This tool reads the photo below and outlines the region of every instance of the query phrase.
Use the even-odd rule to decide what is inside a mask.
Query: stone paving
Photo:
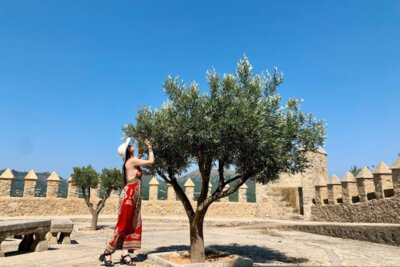
[[[400,266],[400,247],[379,244],[354,240],[343,239],[301,232],[272,229],[266,230],[268,226],[289,222],[283,222],[267,220],[216,220],[208,219],[205,228],[205,240],[206,246],[219,250],[241,255],[251,258],[255,262],[254,266]],[[115,222],[114,217],[100,218],[99,225],[100,229],[96,231],[89,231],[90,224],[89,217],[80,219],[70,217],[75,223],[71,238],[72,244],[52,244],[49,250],[41,252],[20,253],[16,251],[20,240],[9,237],[3,242],[2,247],[5,253],[5,257],[0,258],[0,266],[105,266],[97,260],[112,233]],[[189,231],[186,218],[143,218],[143,238],[142,249],[134,254],[138,266],[159,266],[147,258],[147,253],[178,250],[188,250],[189,240]],[[120,249],[113,254],[113,263],[119,267]]]

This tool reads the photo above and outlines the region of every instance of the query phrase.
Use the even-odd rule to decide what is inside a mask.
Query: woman
[[[131,138],[127,138],[125,142],[119,146],[118,151],[124,162],[123,167],[124,184],[125,186],[120,195],[119,202],[119,207],[118,220],[113,233],[113,237],[107,245],[105,251],[99,258],[100,261],[104,261],[105,266],[114,266],[111,259],[111,254],[115,252],[116,249],[122,249],[120,263],[131,266],[135,265],[134,261],[130,258],[129,251],[141,248],[141,240],[142,226],[140,208],[141,210],[141,177],[142,171],[139,166],[151,166],[154,162],[154,156],[151,144],[148,140],[145,141],[149,154],[148,160],[141,160],[142,150],[139,145],[139,151],[137,155],[133,156],[135,149],[136,148],[129,144]],[[138,144],[140,143],[139,137],[136,137]]]

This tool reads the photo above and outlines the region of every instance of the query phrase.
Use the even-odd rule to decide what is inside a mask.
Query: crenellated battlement
[[[14,176],[10,169],[6,169],[0,176],[0,216],[49,215],[67,215],[90,214],[89,210],[84,200],[79,193],[79,188],[73,185],[70,177],[68,183],[67,197],[59,197],[57,194],[59,184],[61,180],[57,173],[53,172],[47,179],[47,188],[45,197],[39,197],[35,196],[35,189],[38,178],[33,169],[25,176],[23,194],[20,198],[11,196]],[[143,214],[152,216],[167,215],[185,215],[185,211],[180,200],[177,198],[172,186],[168,185],[167,199],[161,199],[158,195],[160,182],[154,177],[149,181],[149,195],[148,200],[142,200]],[[238,191],[238,202],[230,201],[228,196],[220,200],[222,201],[214,203],[210,209],[210,213],[212,217],[258,217],[260,208],[256,202],[247,202],[247,186],[244,184]],[[121,190],[113,190],[101,213],[106,214],[117,214],[120,194]],[[194,198],[194,189],[195,185],[189,177],[184,186],[185,192],[195,208],[196,205]],[[91,188],[90,200],[95,206],[100,199],[101,183],[95,189]],[[211,183],[208,188],[211,190]]]
[[[334,175],[326,181],[321,177],[315,185],[315,196],[314,201],[315,205],[312,208],[312,219],[320,221],[362,222],[399,222],[400,207],[398,205],[398,200],[400,197],[400,156],[390,167],[385,162],[381,161],[372,172],[367,167],[363,167],[356,177],[348,171],[340,181],[336,175]]]

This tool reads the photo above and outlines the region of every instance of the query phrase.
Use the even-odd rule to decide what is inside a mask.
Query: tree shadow
[[[81,231],[94,232],[98,230],[109,229],[113,229],[115,228],[111,225],[107,224],[100,224],[102,225],[97,225],[95,230],[93,230],[92,231],[91,226],[86,226],[78,228],[74,228],[77,229],[79,231]]]
[[[255,263],[269,263],[274,262],[291,263],[295,264],[308,262],[308,259],[304,258],[299,258],[287,256],[285,253],[265,247],[261,247],[254,245],[241,245],[234,243],[236,244],[224,245],[211,245],[206,248],[215,250],[225,252],[242,256],[249,258]]]
[[[21,255],[35,253],[35,251],[23,250],[16,250],[12,251],[9,251],[4,253],[5,258],[6,257],[19,256]],[[54,250],[59,250],[59,248],[49,247],[47,250],[51,251]],[[1,264],[0,266],[2,266]]]
[[[206,247],[206,249],[214,250],[227,253],[228,254],[234,254],[245,257],[249,258],[255,263],[267,263],[276,262],[296,264],[308,262],[308,259],[304,258],[299,258],[287,256],[285,253],[265,247],[262,247],[254,245],[241,245],[234,243],[235,244],[223,245],[211,245]],[[159,247],[156,249],[147,253],[147,254],[152,253],[164,252],[177,251],[189,251],[191,247],[184,245],[178,245],[172,246]],[[143,261],[147,259],[147,255],[144,255],[145,257]]]
[[[189,247],[187,246],[171,246],[167,247],[160,247],[155,250],[144,253],[142,253],[135,255],[136,254],[131,255],[133,261],[138,262],[143,262],[147,260],[147,255],[151,253],[166,252],[172,251],[176,251],[189,250]],[[134,253],[133,251],[129,250],[128,249],[129,253]]]

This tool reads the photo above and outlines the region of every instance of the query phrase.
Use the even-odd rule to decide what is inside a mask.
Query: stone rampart
[[[291,212],[282,205],[282,199],[291,204],[293,211],[303,215],[304,220],[311,220],[311,208],[313,205],[313,200],[315,197],[315,191],[314,186],[322,181],[325,185],[328,178],[327,161],[327,152],[320,147],[315,153],[308,151],[306,155],[309,161],[309,167],[302,172],[293,175],[289,174],[281,174],[278,181],[269,183],[266,185],[256,184],[256,196],[257,202],[264,202],[264,211],[270,215],[270,218],[287,218],[286,216],[278,215],[273,215],[281,211],[285,213]],[[273,194],[278,191],[282,198],[278,198],[275,202]],[[327,198],[326,193],[322,191],[322,197]]]
[[[400,223],[400,156],[390,168],[384,162],[380,162],[372,172],[365,166],[355,178],[349,171],[340,181],[334,176],[328,181],[327,185],[319,184],[315,187],[315,203],[311,210],[312,215],[311,219],[315,221],[344,222],[388,223]],[[327,202],[321,201],[320,194],[322,188],[328,191],[329,201]],[[341,193],[336,189],[341,187]]]
[[[248,187],[244,184],[238,191],[238,202],[232,202],[226,197],[217,202],[213,203],[208,211],[208,215],[217,218],[229,217],[248,218],[270,218],[291,219],[293,215],[304,214],[305,220],[310,218],[312,202],[314,195],[313,187],[317,179],[321,178],[327,181],[327,153],[321,148],[315,153],[309,152],[307,156],[310,160],[310,167],[303,172],[295,175],[282,174],[278,182],[266,185],[256,184],[256,202],[248,202],[247,197]],[[32,169],[24,179],[24,187],[22,196],[16,197],[11,197],[14,177],[10,169],[6,169],[0,176],[0,216],[49,215],[77,215],[90,214],[85,202],[80,196],[78,188],[72,184],[71,177],[68,181],[67,199],[57,196],[60,179],[54,171],[47,180],[47,187],[46,197],[36,197],[34,192],[38,177]],[[158,194],[159,182],[154,177],[149,184],[149,200],[142,200],[142,211],[144,215],[152,216],[167,215],[186,215],[181,203],[177,198],[171,185],[167,187],[167,200],[160,200]],[[101,213],[106,214],[117,214],[118,203],[120,195],[120,190],[113,190]],[[184,185],[184,189],[189,199],[194,199],[194,184],[189,178]],[[95,205],[99,201],[100,183],[97,189],[90,189],[90,201]],[[327,198],[325,192],[322,197]],[[195,208],[196,202],[192,203]],[[276,191],[272,193],[271,188]]]
[[[384,244],[396,246],[400,246],[400,227],[397,223],[396,225],[390,224],[355,224],[333,223],[320,223],[316,224],[302,224],[286,225],[275,227],[281,229],[294,230],[307,232],[316,234],[325,235],[342,238],[348,239],[352,239]]]
[[[72,184],[70,179],[68,184],[68,198],[56,197],[57,187],[60,180],[55,172],[51,176],[47,183],[52,184],[45,197],[35,197],[31,192],[37,179],[36,174],[32,171],[24,178],[32,184],[26,183],[29,187],[24,191],[24,197],[11,197],[10,194],[12,185],[13,175],[8,168],[0,177],[0,209],[0,216],[28,216],[33,215],[37,216],[50,215],[58,216],[67,215],[91,215],[84,199],[79,197],[77,188]],[[240,195],[238,202],[230,202],[228,196],[222,201],[213,203],[208,210],[208,216],[219,218],[227,217],[248,218],[256,218],[264,215],[261,203],[248,202],[245,196],[248,187],[244,186],[239,189]],[[158,182],[154,177],[150,182],[149,187],[149,200],[142,200],[142,214],[145,216],[162,216],[164,215],[187,216],[181,202],[176,199],[174,190],[168,190],[168,196],[167,200],[158,200]],[[101,214],[113,214],[117,215],[120,196],[120,191],[114,190],[111,194],[101,212]],[[185,185],[185,191],[190,199],[194,198],[193,191],[194,183],[189,179]],[[95,205],[100,201],[98,188],[91,190],[91,194],[90,201]],[[192,206],[196,208],[196,202],[192,200]]]
[[[56,216],[71,215],[89,215],[91,214],[83,198],[68,199],[66,198],[56,198],[50,199],[42,197],[28,198],[13,197],[7,198],[0,198],[0,216],[39,216],[52,215]],[[206,215],[217,218],[231,217],[244,218],[255,218],[259,216],[259,206],[257,203],[237,202],[215,202],[210,207]],[[167,215],[186,216],[182,203],[179,201],[157,200],[142,200],[142,214],[145,216],[162,216]],[[101,214],[118,215],[118,198],[108,198]],[[98,199],[94,199],[93,203],[97,203]],[[197,203],[193,202],[192,205],[195,207]]]

